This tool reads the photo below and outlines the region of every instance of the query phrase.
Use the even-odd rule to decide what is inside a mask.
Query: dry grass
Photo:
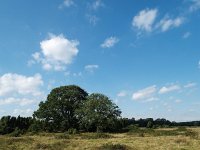
[[[134,135],[134,133],[130,134],[125,133],[115,134],[96,135],[95,133],[85,133],[74,135],[63,135],[63,133],[53,134],[42,133],[38,135],[25,135],[21,137],[16,137],[0,136],[0,150],[44,150],[42,149],[51,150],[91,150],[100,149],[111,150],[116,147],[120,150],[124,149],[131,150],[146,150],[144,149],[153,150],[200,150],[200,138],[197,137],[200,135],[200,128],[192,128],[188,130],[195,133],[195,137],[191,136],[188,136],[184,134],[176,135],[170,135],[158,136],[155,134],[146,134],[145,132],[143,138],[137,134]],[[164,134],[169,129],[164,129]],[[168,132],[173,132],[170,128]],[[159,129],[159,131],[161,130],[163,129]]]

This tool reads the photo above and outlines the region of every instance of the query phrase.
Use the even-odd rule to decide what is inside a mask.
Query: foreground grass
[[[200,132],[200,128],[192,128],[190,129],[161,129],[151,130],[143,129],[133,130],[129,133],[111,134],[82,133],[75,135],[70,135],[62,133],[51,134],[49,133],[41,133],[37,135],[24,135],[20,137],[0,136],[0,150],[38,150],[42,149],[53,150],[96,150],[146,150],[144,149],[153,150],[200,150],[200,137],[199,139]]]

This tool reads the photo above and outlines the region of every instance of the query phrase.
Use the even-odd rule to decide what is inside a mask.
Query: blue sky
[[[89,93],[98,92],[106,94],[121,108],[123,117],[147,118],[148,117],[159,118],[163,117],[170,120],[181,121],[196,120],[200,120],[200,94],[199,90],[200,78],[200,53],[199,49],[200,45],[199,41],[200,37],[200,0],[171,0],[167,2],[161,1],[128,0],[124,2],[117,0],[42,0],[21,0],[15,1],[7,0],[5,1],[0,1],[0,116],[7,115],[15,115],[30,116],[34,110],[38,109],[38,104],[41,100],[45,100],[48,93],[55,87],[63,85],[76,84],[88,91]]]

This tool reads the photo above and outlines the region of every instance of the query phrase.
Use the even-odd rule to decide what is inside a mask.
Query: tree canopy
[[[53,89],[48,96],[46,101],[39,104],[39,108],[38,110],[34,112],[34,117],[35,117],[44,121],[47,127],[49,127],[46,129],[51,131],[55,130],[59,130],[64,131],[62,130],[67,130],[70,128],[75,128],[78,126],[77,122],[78,122],[76,114],[75,115],[76,110],[80,108],[86,100],[87,95],[88,95],[86,91],[77,86],[73,85],[68,85],[70,86],[63,86]]]
[[[92,130],[100,131],[109,130],[109,131],[113,129],[116,124],[118,117],[120,117],[121,112],[117,106],[106,96],[102,94],[94,93],[87,97],[87,100],[81,108],[81,109],[78,110],[79,118],[81,120],[79,120],[81,127],[89,131]]]

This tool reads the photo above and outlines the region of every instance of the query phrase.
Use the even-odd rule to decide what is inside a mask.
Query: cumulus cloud
[[[112,47],[119,42],[119,39],[116,37],[110,36],[112,37],[107,38],[101,45],[102,48],[111,48]]]
[[[182,88],[178,85],[173,85],[166,87],[167,86],[162,87],[159,91],[159,94],[163,94],[175,91],[179,90]]]
[[[11,97],[4,99],[0,99],[0,105],[5,105],[16,104],[22,106],[24,106],[32,104],[36,102],[36,100],[24,98],[18,98]]]
[[[172,28],[179,27],[182,23],[183,25],[184,19],[185,18],[179,17],[178,17],[174,19],[167,17],[166,17],[160,21],[157,25],[157,27],[161,28],[161,31],[164,32]]]
[[[145,9],[141,11],[135,16],[134,17],[132,21],[132,26],[136,28],[141,31],[151,32],[152,31],[152,27],[154,23],[157,16],[157,14],[158,10],[156,9]]]
[[[40,89],[40,88],[43,84],[43,82],[42,78],[40,74],[36,74],[33,76],[27,76],[16,74],[8,73],[1,76],[0,77],[0,96],[5,96],[15,94],[26,95],[30,95],[37,96],[41,94]]]
[[[42,67],[43,69],[49,71],[47,70],[61,71],[65,70],[67,65],[71,64],[74,58],[75,57],[76,57],[79,51],[77,47],[79,44],[80,43],[76,40],[70,40],[64,37],[62,34],[57,36],[52,34],[50,34],[48,38],[48,39],[41,41],[40,44],[41,52],[36,52],[33,54],[32,55],[33,60],[38,63],[42,64]]]
[[[152,96],[156,93],[157,89],[155,85],[148,87],[144,89],[138,91],[134,93],[133,92],[132,99],[135,100],[148,99],[152,97],[154,97]]]
[[[85,70],[92,73],[93,72],[95,72],[93,71],[99,68],[99,66],[97,65],[86,65],[85,68]]]

